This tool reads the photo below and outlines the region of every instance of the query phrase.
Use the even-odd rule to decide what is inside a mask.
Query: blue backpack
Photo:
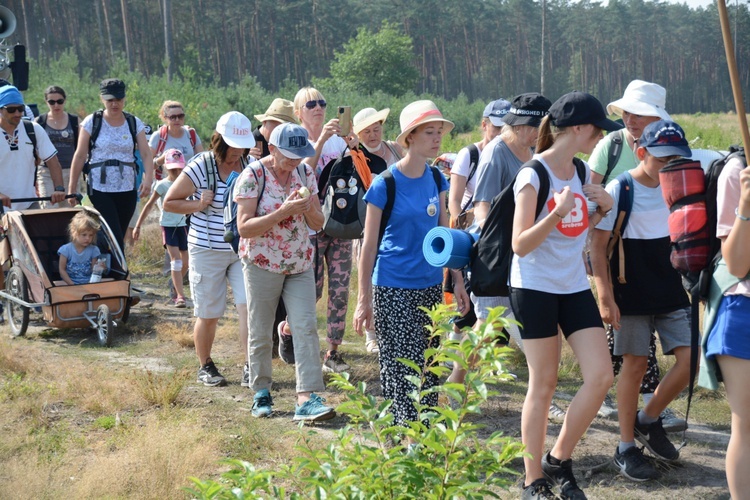
[[[226,189],[223,201],[223,215],[225,232],[224,235],[224,241],[230,243],[235,253],[238,252],[240,237],[237,222],[237,205],[234,199],[235,196],[234,189],[239,174],[232,172],[226,182]],[[259,160],[257,160],[250,164],[251,172],[255,178],[259,186],[258,203],[259,203],[265,188],[265,174],[259,177],[254,170],[259,166],[265,170]],[[306,180],[306,174],[303,162],[296,168],[301,179]],[[243,170],[248,166],[242,158]]]

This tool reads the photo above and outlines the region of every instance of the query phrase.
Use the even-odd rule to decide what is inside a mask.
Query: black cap
[[[104,79],[100,84],[100,93],[102,97],[106,100],[115,99],[121,99],[125,98],[125,94],[126,86],[124,82],[118,79]]]
[[[551,105],[551,101],[539,93],[524,93],[513,98],[511,102],[511,107],[507,114],[503,117],[503,121],[508,125],[528,125],[534,127],[539,127],[542,119],[547,113]]]
[[[621,129],[623,125],[617,123],[607,118],[604,108],[600,101],[592,95],[584,92],[575,91],[564,95],[552,104],[549,110],[551,124],[559,128],[573,126],[590,124],[609,132]]]

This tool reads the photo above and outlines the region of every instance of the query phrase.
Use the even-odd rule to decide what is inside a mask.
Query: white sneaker
[[[554,423],[559,423],[559,424],[563,423],[565,418],[566,412],[555,403],[553,401],[550,405],[548,415],[548,420]]]

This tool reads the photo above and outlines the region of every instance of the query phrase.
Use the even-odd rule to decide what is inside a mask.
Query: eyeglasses
[[[184,113],[180,113],[180,114],[169,115],[165,117],[169,120],[180,120],[185,118],[185,114]]]
[[[56,104],[61,105],[62,105],[65,103],[65,99],[61,99],[63,98],[55,100],[51,99],[47,100],[47,104],[51,106]]]
[[[326,108],[327,104],[327,102],[323,99],[319,99],[321,100],[313,100],[307,101],[304,106],[308,109],[313,109],[318,105],[322,108]]]
[[[24,104],[19,106],[6,106],[2,109],[5,109],[8,113],[12,114],[19,113],[23,113],[25,112],[25,108]]]

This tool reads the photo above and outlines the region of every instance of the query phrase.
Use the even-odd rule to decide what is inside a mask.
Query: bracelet
[[[602,206],[597,206],[596,210],[596,214],[597,213],[603,218],[607,217],[611,211],[611,209],[605,212],[601,207]]]
[[[739,213],[739,207],[735,209],[735,213],[736,217],[743,221],[750,221],[750,217],[748,217],[744,216]]]
[[[562,220],[566,218],[560,214],[556,211],[553,212],[553,213]]]

